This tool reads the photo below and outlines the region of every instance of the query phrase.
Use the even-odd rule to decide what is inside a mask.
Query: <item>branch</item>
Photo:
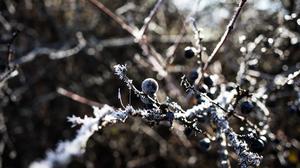
[[[122,18],[115,14],[110,10],[102,3],[100,1],[94,0],[88,0],[89,2],[97,8],[102,11],[118,23],[120,26],[134,37],[136,38],[137,36],[136,30],[135,30],[122,19]]]
[[[209,57],[203,68],[203,70],[206,70],[208,66],[219,50],[222,46],[226,40],[228,36],[232,31],[235,23],[240,13],[242,8],[246,2],[248,0],[241,0],[240,2],[237,10],[234,14],[231,20],[227,26],[227,28],[223,35],[222,36],[220,40],[216,46],[212,53]]]
[[[11,61],[11,64],[14,65],[18,65],[23,64],[29,62],[33,60],[38,56],[43,55],[49,55],[49,58],[54,60],[55,59],[60,59],[75,55],[76,54],[82,50],[86,45],[86,41],[83,36],[81,32],[78,32],[76,35],[78,42],[78,43],[75,47],[65,50],[59,50],[48,48],[37,48],[33,50],[26,55],[18,59]]]
[[[57,90],[57,94],[58,92],[59,94],[69,98],[77,102],[91,106],[100,107],[104,106],[102,105],[104,104],[101,104],[95,101],[88,99],[77,94],[73,92],[67,90],[63,88],[59,87]]]
[[[118,24],[122,26],[123,29],[127,31],[135,38],[135,42],[138,43],[142,50],[144,54],[144,55],[149,56],[148,58],[148,62],[154,67],[159,67],[158,69],[154,69],[162,76],[165,77],[167,73],[164,69],[164,65],[162,65],[157,58],[153,56],[157,53],[153,47],[149,46],[147,39],[143,36],[148,27],[148,26],[151,21],[164,0],[158,0],[156,4],[152,10],[151,11],[148,17],[146,17],[144,22],[145,22],[143,26],[140,30],[135,30],[130,26],[119,16],[115,14],[100,2],[96,0],[88,0],[89,2],[95,6],[100,10],[105,13],[118,23]]]
[[[149,15],[150,16],[147,16],[144,20],[144,24],[140,30],[139,31],[138,35],[138,39],[142,38],[145,33],[146,32],[148,28],[150,23],[157,12],[159,8],[164,1],[165,0],[158,0],[155,5],[153,9],[151,11]]]
[[[85,148],[88,140],[95,132],[101,128],[98,124],[102,121],[108,121],[109,119],[116,120],[113,113],[119,113],[119,111],[115,111],[111,106],[105,105],[100,109],[94,106],[94,117],[87,117],[81,118],[73,116],[68,118],[69,123],[70,121],[74,125],[81,125],[80,129],[77,131],[77,135],[73,140],[69,140],[63,141],[59,143],[54,151],[48,151],[44,160],[32,162],[29,166],[29,168],[44,168],[63,167],[67,165],[71,160],[72,156],[79,156],[85,152]]]

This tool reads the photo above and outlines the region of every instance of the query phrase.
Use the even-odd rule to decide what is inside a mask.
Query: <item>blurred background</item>
[[[172,62],[165,67],[166,77],[153,68],[140,46],[135,42],[134,38],[112,19],[85,0],[0,0],[0,56],[1,66],[7,59],[7,44],[15,31],[19,31],[11,47],[13,52],[12,63],[17,65],[18,75],[1,82],[0,95],[0,163],[2,167],[9,168],[27,167],[32,161],[43,158],[47,150],[54,149],[58,141],[74,138],[76,130],[65,118],[72,115],[80,116],[92,115],[92,108],[88,105],[77,102],[57,93],[58,88],[63,88],[94,101],[116,107],[121,107],[117,96],[119,87],[124,98],[124,103],[128,103],[128,89],[113,73],[113,65],[120,63],[128,66],[128,74],[138,88],[145,77],[157,78],[160,87],[158,95],[161,101],[168,96],[186,108],[193,106],[180,84],[180,77],[198,66],[196,59],[188,60],[183,57],[184,47],[196,44],[191,20],[201,29],[202,45],[206,47],[204,58],[212,51],[224,31],[239,1],[233,0],[166,0],[161,6],[150,24],[146,33],[148,42],[151,43],[162,59],[172,58]],[[300,68],[300,45],[299,41],[300,23],[300,0],[248,0],[237,21],[233,32],[229,37],[209,68],[209,73],[219,75],[221,83],[235,82],[237,72],[243,57],[242,47],[252,45],[257,37],[263,37],[252,54],[255,59],[252,69],[254,74],[245,87],[256,89],[281,75],[286,75]],[[193,134],[189,136],[182,134],[184,128],[170,129],[163,125],[152,126],[137,118],[130,118],[126,123],[109,126],[93,135],[88,143],[87,150],[82,157],[74,157],[68,168],[125,167],[217,167],[217,145],[212,145],[212,149],[206,152],[201,151],[197,145],[200,135]],[[299,149],[300,131],[299,104],[294,108],[296,101],[300,99],[295,90],[299,85],[299,78],[294,84],[281,90],[278,94],[270,95],[267,104],[271,112],[270,128],[276,138],[277,142],[270,142],[263,153],[264,159],[261,167],[299,167],[300,153]],[[100,0],[106,7],[121,17],[131,26],[140,28],[155,4],[156,0]],[[140,108],[140,101],[132,95],[132,105]],[[234,155],[230,153],[232,166],[236,167],[238,163]],[[239,122],[233,121],[233,127],[239,128]]]

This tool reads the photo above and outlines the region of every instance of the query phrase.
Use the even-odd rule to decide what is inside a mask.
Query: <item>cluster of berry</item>
[[[157,93],[159,89],[158,82],[152,78],[144,79],[141,85],[141,91],[136,88],[132,83],[132,81],[126,74],[126,66],[122,65],[115,65],[115,74],[119,76],[135,94],[139,97],[144,105],[145,109],[143,113],[139,113],[137,114],[148,121],[153,122],[158,124],[163,121],[168,121],[171,128],[174,121],[185,126],[184,133],[188,137],[194,133],[205,137],[201,138],[198,143],[198,147],[203,151],[209,150],[211,146],[211,142],[216,141],[223,134],[226,138],[231,146],[233,146],[234,150],[239,157],[241,167],[249,166],[253,165],[258,166],[262,157],[256,153],[260,153],[264,150],[267,139],[262,133],[259,133],[259,128],[248,120],[244,118],[236,112],[238,102],[241,114],[247,115],[254,111],[256,107],[255,102],[251,98],[248,91],[243,90],[238,87],[225,87],[219,87],[211,76],[206,74],[199,74],[196,70],[192,70],[190,74],[182,77],[181,85],[184,86],[188,94],[194,95],[197,100],[197,102],[191,109],[183,110],[183,108],[169,98],[162,103],[157,99]],[[233,116],[243,121],[248,132],[243,132],[240,134],[235,133],[229,124],[229,118]],[[202,127],[199,126],[202,124],[213,127],[216,127],[220,134],[210,134]],[[187,58],[191,58],[191,55],[196,55],[195,50],[190,47],[184,51]],[[222,156],[227,156],[227,150],[223,150]],[[200,77],[202,82],[198,86],[197,81]],[[222,100],[227,99],[225,104]],[[212,92],[215,90],[219,90],[219,92]]]

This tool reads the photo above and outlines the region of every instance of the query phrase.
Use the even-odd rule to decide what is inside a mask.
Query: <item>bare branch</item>
[[[227,26],[227,28],[223,35],[222,36],[220,40],[216,46],[212,53],[209,57],[203,68],[203,70],[206,70],[208,66],[219,50],[222,46],[226,40],[228,36],[232,31],[234,27],[234,25],[240,13],[242,8],[246,2],[248,0],[241,0],[240,2],[237,10],[234,14],[231,20]]]
[[[148,28],[150,23],[154,17],[162,3],[165,1],[163,0],[157,0],[157,1],[154,7],[151,11],[149,15],[150,16],[147,16],[144,20],[144,24],[140,30],[139,31],[138,35],[138,39],[142,38],[145,33],[146,32]]]
[[[101,107],[104,105],[102,104],[101,104],[95,101],[88,99],[77,94],[73,92],[67,90],[63,88],[59,87],[57,90],[57,94],[58,92],[59,94],[69,98],[77,102],[91,106]]]
[[[89,2],[100,10],[102,11],[118,23],[121,27],[132,35],[132,36],[137,37],[136,35],[136,31],[122,19],[122,18],[115,14],[110,10],[102,3],[100,1],[94,0],[88,0]]]
[[[43,55],[48,55],[50,59],[60,59],[71,56],[76,54],[83,49],[86,45],[86,41],[83,36],[81,32],[78,32],[76,35],[78,42],[78,43],[75,47],[65,50],[59,50],[48,48],[37,48],[33,50],[26,55],[22,57],[11,62],[12,65],[18,65],[23,64],[29,62],[33,60],[38,56]]]

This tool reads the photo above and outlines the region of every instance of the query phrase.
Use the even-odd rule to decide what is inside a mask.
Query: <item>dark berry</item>
[[[254,153],[259,153],[263,152],[264,148],[265,148],[265,144],[263,140],[259,138],[252,138],[250,142],[249,143],[251,151],[256,152]]]
[[[171,123],[173,122],[174,118],[174,113],[172,112],[167,112],[166,115],[167,120]]]
[[[259,153],[263,152],[264,148],[265,150],[265,146],[267,143],[267,138],[264,136],[259,136],[255,133],[251,131],[246,134],[239,135],[239,139],[240,138],[245,141],[248,145],[251,151],[256,152],[254,153]]]
[[[241,108],[241,112],[245,114],[249,114],[252,110],[253,112],[254,107],[253,103],[248,101],[243,101],[245,102],[242,102],[240,106]]]
[[[203,80],[204,84],[208,86],[208,87],[212,87],[213,85],[213,81],[210,76],[204,76]]]
[[[188,46],[188,48],[187,46],[184,50],[184,56],[189,59],[195,56],[196,55],[195,48],[193,47]]]
[[[199,145],[200,149],[205,151],[209,150],[211,141],[209,141],[211,140],[207,138],[203,138],[203,139],[199,141]]]
[[[194,83],[196,79],[197,79],[199,75],[196,69],[192,70],[188,75],[188,77],[187,77],[189,82]]]
[[[159,87],[157,81],[155,79],[151,78],[149,78],[145,79],[142,83],[142,90],[145,94],[153,96],[151,95],[153,95],[157,92]]]

